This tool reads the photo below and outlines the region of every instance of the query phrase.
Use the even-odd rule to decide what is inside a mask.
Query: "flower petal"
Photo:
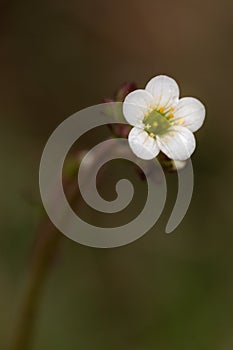
[[[140,127],[142,125],[142,121],[151,104],[153,104],[153,98],[150,93],[144,90],[140,89],[134,91],[127,95],[124,101],[123,106],[123,113],[125,118],[129,124]]]
[[[168,157],[174,160],[185,160],[189,158],[194,151],[195,149],[196,144],[194,136],[192,132],[188,129],[184,127],[178,126],[177,127],[173,127],[173,129],[168,133],[161,136],[157,136],[157,142],[158,146],[162,152],[166,154]]]
[[[177,103],[179,96],[179,88],[175,80],[167,76],[163,75],[159,75],[151,79],[146,86],[146,91],[148,91],[154,98],[154,104],[155,104],[157,108],[162,108],[161,107],[166,109],[171,107],[172,106]]]
[[[148,160],[151,159],[155,158],[158,154],[159,153],[159,149],[156,142],[154,138],[150,137],[147,132],[139,128],[135,127],[130,131],[128,139],[130,147],[135,155],[140,158]]]
[[[183,169],[183,167],[184,169],[187,163],[186,161],[174,160],[173,161],[173,165],[172,163],[173,170],[177,170],[178,171]]]
[[[186,127],[193,132],[197,131],[202,125],[204,121],[205,117],[205,108],[203,104],[198,100],[194,98],[190,97],[184,97],[186,98],[181,98],[178,102],[173,113],[174,115],[174,119],[172,120],[177,121],[182,120],[184,128],[185,127]]]

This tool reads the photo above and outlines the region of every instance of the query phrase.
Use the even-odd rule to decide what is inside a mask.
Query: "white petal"
[[[170,158],[174,160],[185,160],[189,158],[194,151],[196,145],[194,136],[192,132],[188,129],[184,127],[178,126],[177,127],[173,127],[172,131],[164,135],[157,136],[157,142],[158,146],[163,153],[164,153]]]
[[[138,89],[128,94],[125,99],[123,105],[123,112],[124,116],[128,123],[134,126],[141,126],[142,122],[143,119],[151,104],[152,106],[153,102],[153,98],[150,93],[144,90],[140,89]]]
[[[174,160],[173,161],[173,165],[172,163],[173,169],[178,171],[182,169],[186,166],[187,162],[186,161]]]
[[[130,147],[135,155],[140,158],[149,160],[154,158],[158,155],[159,151],[159,149],[155,140],[155,139],[149,136],[148,133],[143,130],[136,127],[135,127],[130,131],[128,139]]]
[[[173,115],[174,113],[174,121],[177,120],[183,120],[183,125],[193,132],[194,132],[199,129],[202,125],[204,121],[205,117],[205,108],[203,104],[198,100],[194,98],[190,97],[184,97],[186,98],[181,98],[176,106]]]
[[[175,105],[177,103],[179,96],[179,88],[175,80],[167,76],[163,75],[159,75],[151,79],[146,86],[146,91],[148,91],[154,98],[154,104],[159,108],[163,107],[164,108],[168,108]]]

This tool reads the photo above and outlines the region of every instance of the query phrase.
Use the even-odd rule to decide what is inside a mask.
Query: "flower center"
[[[144,117],[143,122],[145,126],[144,129],[151,137],[155,137],[157,135],[161,135],[167,133],[168,129],[170,128],[170,124],[168,120],[165,115],[160,112],[156,110],[154,110],[150,112]]]

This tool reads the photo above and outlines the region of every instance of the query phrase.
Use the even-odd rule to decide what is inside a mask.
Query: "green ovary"
[[[168,130],[170,126],[170,124],[166,117],[162,114],[155,110],[151,112],[146,116],[144,117],[143,122],[145,126],[144,129],[151,136],[161,135],[167,133]]]

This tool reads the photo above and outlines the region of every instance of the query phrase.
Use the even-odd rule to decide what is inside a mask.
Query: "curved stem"
[[[52,223],[47,219],[39,228],[38,236],[30,263],[29,267],[21,304],[21,308],[19,311],[19,318],[10,348],[10,350],[29,350],[31,346],[35,320],[43,285],[44,285],[52,262],[53,261],[58,249],[59,242],[62,236]],[[66,190],[66,194],[69,199],[70,204],[73,203],[76,207],[79,203],[80,195],[76,188],[76,177],[77,173],[75,172],[63,185]],[[87,176],[85,180],[84,186],[88,186],[89,181],[89,177],[92,173],[92,168],[105,153],[109,153],[109,149],[102,148],[96,156],[96,158],[92,163],[87,166]],[[79,165],[81,161],[79,156],[78,163]]]
[[[20,315],[14,335],[12,344],[10,348],[12,350],[26,350],[30,349],[33,333],[35,318],[42,289],[44,284],[51,264],[57,252],[59,240],[62,236],[48,220],[42,227],[43,237],[38,243],[34,257],[31,262],[25,287],[23,297],[21,308],[19,311]]]
[[[51,265],[55,258],[62,235],[50,221],[49,219],[46,219],[39,227],[34,249],[31,256],[30,264],[28,269],[21,303],[21,307],[19,311],[19,319],[16,325],[16,328],[11,341],[10,350],[29,350],[31,347],[35,320],[42,289],[45,283]],[[76,177],[74,173],[70,179],[65,181],[64,186],[70,203],[78,203],[80,198],[79,193],[76,188]]]

